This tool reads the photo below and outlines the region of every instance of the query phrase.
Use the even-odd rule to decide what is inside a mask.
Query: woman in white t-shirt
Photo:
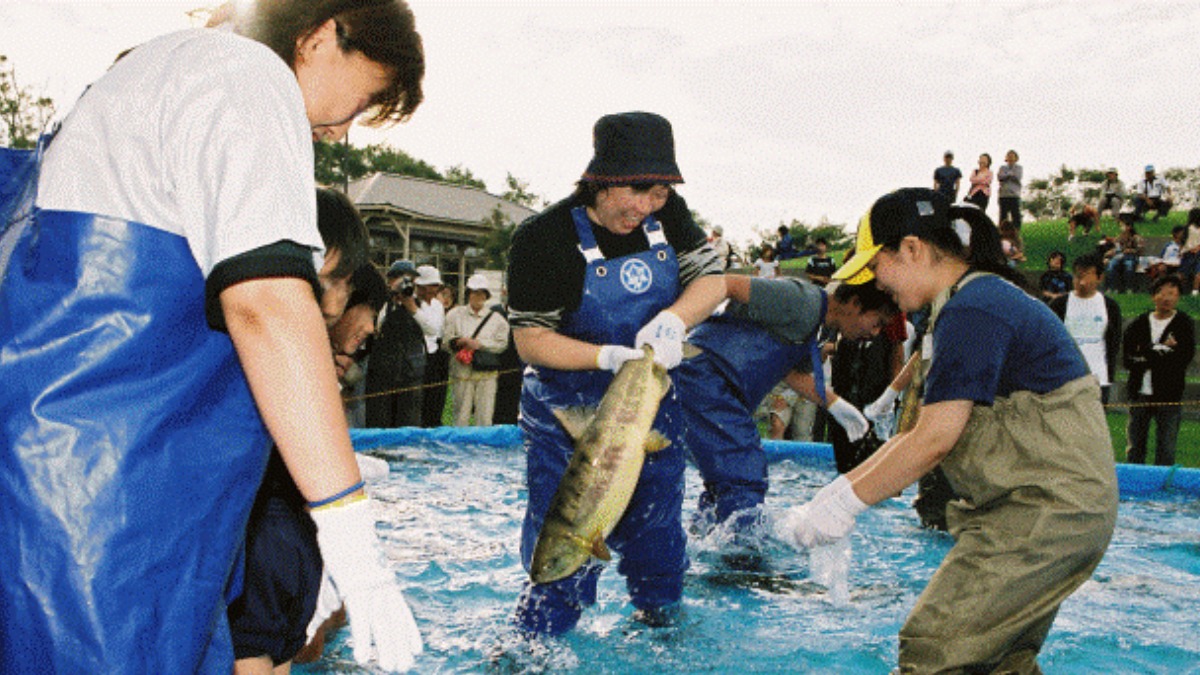
[[[242,533],[273,437],[311,508],[327,570],[350,608],[357,658],[366,660],[375,648],[384,669],[407,669],[422,643],[392,576],[373,555],[375,531],[343,416],[318,295],[316,268],[322,257],[313,188],[313,139],[338,140],[364,111],[377,123],[405,120],[421,102],[424,58],[411,11],[401,0],[296,1],[247,3],[228,31],[197,29],[162,36],[130,50],[81,97],[46,150],[38,177],[36,159],[25,158],[39,210],[0,229],[0,381],[0,504],[0,622],[5,632],[0,672],[230,672],[234,658],[223,608],[240,586],[235,570]]]
[[[775,258],[775,252],[773,247],[769,244],[764,243],[762,249],[760,258],[754,261],[755,275],[764,278],[775,278],[779,276],[779,263]]]

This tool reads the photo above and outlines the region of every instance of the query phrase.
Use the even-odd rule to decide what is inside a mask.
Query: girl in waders
[[[899,189],[879,199],[859,225],[855,254],[834,276],[849,283],[879,283],[908,312],[931,304],[931,318],[921,354],[926,372],[924,396],[915,428],[894,437],[863,464],[819,491],[812,501],[793,510],[780,523],[781,533],[798,546],[824,545],[846,537],[860,511],[899,492],[938,465],[960,498],[947,506],[947,522],[955,542],[900,631],[899,668],[904,673],[961,672],[1038,673],[1036,658],[1061,603],[1090,576],[1105,552],[1115,524],[1118,496],[1113,456],[1098,385],[1062,323],[1045,305],[1001,277],[1007,273],[994,226],[981,213],[971,218],[929,189]]]

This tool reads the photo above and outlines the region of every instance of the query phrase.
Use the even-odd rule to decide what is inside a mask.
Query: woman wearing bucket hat
[[[725,296],[721,262],[672,186],[684,182],[676,164],[671,126],[665,118],[652,113],[634,112],[603,116],[594,127],[594,155],[572,196],[524,222],[514,235],[509,268],[510,319],[521,358],[530,365],[523,384],[520,422],[525,438],[529,500],[522,533],[522,559],[528,569],[538,533],[573,449],[573,441],[552,414],[554,408],[596,405],[623,362],[643,356],[641,345],[652,345],[655,360],[670,368],[680,363],[685,330],[707,317]],[[648,457],[630,505],[606,543],[622,556],[618,570],[624,576],[635,608],[655,613],[679,601],[687,562],[681,516],[684,462],[679,425],[678,403],[672,390],[662,402],[654,427],[675,442]],[[524,632],[558,634],[572,629],[585,606],[594,603],[600,565],[588,565],[561,581],[527,586],[519,601],[517,623]]]
[[[466,427],[474,414],[474,426],[492,425],[500,364],[500,354],[507,348],[509,340],[509,326],[504,314],[488,307],[488,300],[492,297],[485,275],[476,272],[466,281],[467,303],[453,308],[446,316],[445,347],[451,357],[448,370],[451,384],[455,427]]]
[[[1007,273],[993,225],[981,214],[973,216],[926,189],[903,189],[881,197],[859,224],[855,255],[834,275],[851,283],[877,283],[894,296],[903,311],[932,306],[921,354],[926,387],[915,427],[892,438],[866,462],[819,491],[812,501],[789,512],[779,523],[780,534],[798,546],[828,545],[848,535],[858,514],[906,487],[939,465],[960,497],[946,508],[949,528],[956,541],[900,631],[900,672],[1039,672],[1036,659],[1061,602],[1088,579],[1105,551],[1116,519],[1117,489],[1110,441],[1096,382],[1062,324],[1047,307],[1000,277]]]

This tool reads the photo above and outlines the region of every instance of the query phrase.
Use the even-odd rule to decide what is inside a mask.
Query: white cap
[[[490,292],[488,281],[484,275],[479,273],[475,273],[466,281],[466,287],[468,291],[482,290]]]
[[[430,265],[421,265],[416,268],[418,275],[414,283],[417,285],[442,285],[442,281],[440,273],[436,268]]]

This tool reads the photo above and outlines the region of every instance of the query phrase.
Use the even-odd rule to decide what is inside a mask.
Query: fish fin
[[[572,406],[573,407],[554,409],[552,412],[573,440],[580,440],[588,426],[592,424],[596,414],[596,408],[592,407]]]
[[[593,550],[594,546],[593,542],[577,534],[571,533],[570,538],[571,542],[577,546],[581,550],[590,552]]]
[[[659,451],[671,445],[671,441],[657,431],[651,430],[648,435],[645,442],[644,448],[647,453],[651,453]]]
[[[610,552],[601,536],[596,536],[592,543],[591,550],[592,555],[595,557],[605,561],[611,561],[612,557]]]
[[[701,354],[703,350],[699,347],[687,342],[683,342],[682,349],[683,359],[688,359],[693,358]]]

